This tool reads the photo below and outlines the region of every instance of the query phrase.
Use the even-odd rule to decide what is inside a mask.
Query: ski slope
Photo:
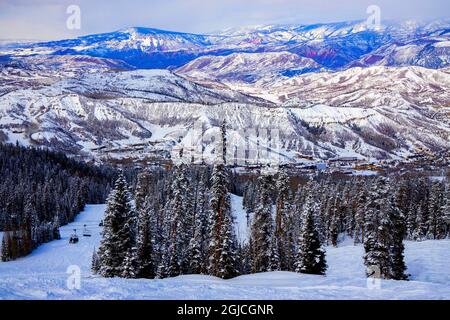
[[[85,211],[78,215],[75,222],[61,228],[62,239],[41,246],[30,255],[13,262],[0,263],[0,299],[450,299],[450,240],[417,242],[407,242],[405,254],[411,281],[381,281],[380,286],[368,286],[362,261],[363,247],[354,246],[349,239],[336,248],[327,248],[327,259],[329,267],[326,276],[305,275],[286,272],[277,272],[248,275],[229,280],[222,280],[214,277],[194,275],[161,280],[104,279],[91,274],[90,269],[92,253],[100,241],[100,228],[98,224],[103,215],[104,205],[87,206]],[[81,272],[80,289],[71,289],[68,283],[72,276],[66,273],[68,266],[79,266]],[[69,244],[68,240],[74,228],[81,234],[85,223],[94,235],[90,238],[80,237],[79,244]]]

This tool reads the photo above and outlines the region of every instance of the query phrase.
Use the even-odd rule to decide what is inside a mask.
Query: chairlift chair
[[[88,230],[86,224],[85,223],[83,231],[83,236],[86,237],[91,237],[92,235],[92,234],[89,229]]]
[[[69,243],[74,244],[78,243],[79,242],[79,238],[77,234],[76,233],[76,229],[72,229],[74,230],[74,233],[70,236]]]

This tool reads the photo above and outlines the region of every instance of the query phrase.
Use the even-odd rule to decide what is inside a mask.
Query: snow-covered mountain
[[[147,28],[139,28],[135,27],[108,33],[84,36],[74,39],[37,43],[12,45],[10,44],[3,49],[3,54],[14,56],[34,55],[39,54],[66,55],[83,55],[120,60],[127,63],[140,68],[156,68],[165,67],[182,64],[197,56],[199,51],[212,44],[210,37],[206,36]]]
[[[298,55],[287,52],[264,52],[262,53],[236,53],[226,56],[205,56],[197,59],[176,70],[177,73],[190,78],[202,81],[208,79],[226,83],[233,82],[241,82],[251,84],[263,79],[266,82],[272,79],[276,79],[283,76],[287,77],[298,74],[315,71],[321,69],[320,65],[313,60],[308,58],[299,57]]]
[[[85,36],[74,39],[39,43],[21,43],[0,45],[0,60],[39,54],[66,55],[86,55],[103,58],[116,59],[138,68],[160,68],[179,67],[199,57],[207,55],[223,56],[235,53],[250,52],[290,52],[305,58],[310,58],[323,67],[338,69],[357,64],[363,65],[386,59],[390,60],[389,65],[396,65],[397,60],[385,56],[392,54],[392,46],[417,46],[416,50],[410,50],[402,53],[410,56],[397,62],[401,65],[416,65],[436,68],[448,66],[448,47],[450,24],[447,20],[430,23],[405,22],[401,23],[386,22],[379,30],[369,29],[364,21],[347,22],[307,25],[275,25],[251,27],[228,30],[212,35],[202,35],[145,28],[131,28],[103,34]],[[437,53],[441,56],[438,60],[433,56]]]
[[[300,81],[304,78],[305,84],[295,85],[296,90],[305,87],[309,90],[309,99],[318,98],[317,102],[303,105],[293,103],[289,107],[266,103],[233,90],[208,88],[177,76],[167,70],[145,70],[86,74],[79,77],[56,79],[21,70],[10,68],[1,71],[1,81],[6,84],[0,96],[0,137],[5,141],[13,142],[18,140],[25,144],[44,145],[73,154],[99,158],[109,157],[142,159],[167,157],[178,148],[189,148],[191,142],[199,143],[201,137],[193,129],[194,122],[200,121],[207,134],[217,133],[223,120],[228,123],[230,139],[242,144],[249,138],[254,141],[258,140],[257,132],[266,129],[278,129],[280,137],[280,150],[274,151],[281,154],[282,161],[295,161],[299,155],[309,155],[322,159],[345,155],[380,159],[401,157],[414,153],[417,148],[427,149],[438,152],[449,149],[450,126],[448,119],[448,106],[442,105],[447,99],[448,73],[436,71],[424,78],[426,86],[414,78],[418,75],[408,69],[398,72],[414,80],[408,94],[412,96],[430,88],[438,93],[430,95],[429,107],[417,105],[405,99],[401,105],[371,104],[363,97],[371,98],[369,93],[379,89],[378,97],[383,101],[385,84],[375,82],[372,88],[366,88],[361,78],[352,74],[324,74],[335,78],[327,80],[319,78],[318,83],[338,85],[321,87],[313,84],[307,87],[311,80],[305,75],[293,78]],[[345,99],[352,91],[362,91],[361,103],[345,103]],[[205,152],[213,157],[214,141],[204,143]],[[377,70],[366,69],[375,74]],[[343,101],[335,100],[339,95]],[[281,83],[281,90],[286,90]],[[317,104],[322,101],[328,104]]]
[[[267,70],[257,64],[246,60],[245,67],[240,67],[239,62],[217,63],[203,63],[204,58],[200,58],[175,71],[180,75],[199,82],[215,79],[236,90],[255,96],[262,97],[276,103],[286,103],[292,106],[302,107],[317,104],[324,104],[332,106],[373,107],[389,106],[394,107],[421,107],[430,109],[444,107],[448,107],[450,83],[450,67],[436,70],[419,67],[386,67],[380,66],[363,68],[359,67],[347,69],[340,72],[321,72],[287,76],[288,71],[275,73],[271,72],[257,72],[261,70]],[[255,74],[253,82],[243,81],[249,72]],[[216,62],[222,60],[215,57]]]
[[[388,24],[379,30],[368,30],[361,21],[303,26],[263,26],[230,30],[214,35],[198,35],[141,28],[133,28],[111,33],[43,43],[9,43],[0,47],[0,141],[20,141],[24,144],[45,145],[69,153],[102,159],[106,157],[131,158],[168,158],[173,150],[188,148],[188,140],[200,141],[193,129],[194,122],[199,121],[209,134],[217,133],[223,120],[228,124],[230,137],[242,143],[249,139],[258,140],[260,130],[277,128],[280,132],[281,152],[282,158],[290,161],[304,154],[323,159],[344,155],[379,159],[403,157],[423,149],[438,152],[449,149],[450,125],[450,73],[448,67],[448,35],[450,28],[448,22]],[[212,154],[215,148],[211,141],[202,144],[205,152]],[[145,71],[138,68],[166,68]],[[169,66],[178,68],[173,71],[166,70]]]
[[[254,86],[254,90],[259,90],[267,96],[274,96],[274,102],[280,102],[298,106],[308,106],[316,104],[326,104],[339,107],[345,106],[370,108],[374,107],[389,106],[397,109],[403,107],[416,107],[427,109],[448,107],[450,83],[450,69],[431,70],[419,67],[372,67],[368,68],[353,68],[340,72],[324,72],[301,75],[288,79],[280,79],[265,85],[258,89]]]

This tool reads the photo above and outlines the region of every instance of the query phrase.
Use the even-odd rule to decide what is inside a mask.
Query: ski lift
[[[76,229],[73,229],[74,233],[70,236],[69,243],[74,244],[78,243],[79,241],[78,235],[76,233]]]
[[[91,237],[92,235],[92,234],[89,229],[87,229],[86,223],[84,226],[83,235],[85,237]]]

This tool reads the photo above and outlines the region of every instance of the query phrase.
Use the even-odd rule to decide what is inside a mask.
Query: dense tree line
[[[108,199],[104,225],[104,232],[100,247],[93,257],[93,271],[106,277],[159,278],[171,277],[183,274],[207,274],[227,279],[242,274],[281,270],[324,275],[327,267],[324,245],[337,246],[344,237],[352,238],[355,244],[362,244],[365,249],[364,261],[368,276],[376,275],[383,278],[403,280],[407,279],[403,240],[443,239],[449,236],[450,209],[449,194],[449,185],[442,181],[417,176],[387,177],[356,177],[345,179],[334,179],[329,176],[319,176],[293,187],[291,176],[288,171],[282,170],[274,175],[261,174],[255,179],[236,187],[228,169],[219,163],[213,167],[179,165],[168,171],[158,168],[151,168],[139,174],[136,189],[133,197],[123,175],[117,180],[114,190]],[[237,240],[231,208],[230,189],[242,190],[243,203],[250,233],[248,241],[241,243]]]
[[[4,231],[2,242],[1,257],[3,261],[13,260],[18,257],[26,255],[40,244],[59,238],[59,226],[71,222],[78,213],[83,210],[85,203],[103,203],[110,190],[110,186],[113,182],[116,174],[113,169],[85,164],[68,158],[64,155],[47,150],[8,144],[0,144],[0,231]]]

